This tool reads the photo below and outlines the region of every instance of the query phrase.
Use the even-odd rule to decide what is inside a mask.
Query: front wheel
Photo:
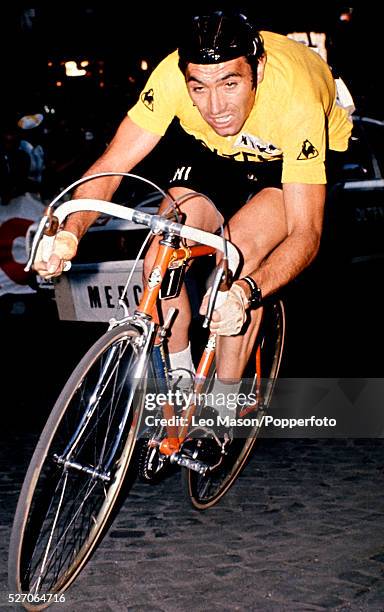
[[[9,559],[10,592],[28,594],[24,606],[31,610],[40,610],[50,605],[46,595],[62,593],[71,583],[83,567],[100,540],[119,493],[131,459],[141,418],[144,382],[135,378],[137,362],[142,352],[142,335],[134,328],[124,325],[106,332],[85,355],[67,382],[56,403],[40,438],[28,469],[17,506],[11,537]]]
[[[262,418],[270,403],[278,374],[283,350],[285,330],[285,316],[283,302],[273,300],[266,300],[259,332],[238,395],[243,394],[249,397],[256,397],[256,401],[248,406],[238,406],[235,415],[239,422],[244,423],[241,427],[233,427],[233,440],[226,448],[221,460],[216,467],[208,471],[203,475],[184,468],[182,474],[183,486],[193,506],[202,511],[216,504],[232,485],[246,463],[262,425]],[[207,386],[206,392],[209,392],[215,372],[213,367],[211,382]]]

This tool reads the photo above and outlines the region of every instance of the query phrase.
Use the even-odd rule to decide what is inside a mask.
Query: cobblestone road
[[[384,611],[384,440],[295,440],[262,439],[258,444],[251,461],[233,487],[217,507],[202,513],[195,510],[182,498],[179,474],[154,487],[136,482],[125,504],[92,560],[66,594],[66,602],[50,609],[65,612],[126,612],[281,611],[288,612],[325,610],[350,611]],[[2,399],[3,414],[10,414],[10,421],[0,432],[0,611],[9,610],[6,568],[10,529],[20,486],[33,445],[33,432],[45,421],[48,398],[57,392],[85,348],[97,334],[91,327],[70,333],[67,326],[42,325],[2,327],[3,354],[7,356],[2,366]],[[340,298],[330,306],[328,293],[308,292],[296,299],[294,308],[288,308],[287,360],[291,376],[383,377],[382,358],[383,334],[382,318],[383,296],[374,268],[369,279],[366,272],[340,278]],[[357,285],[368,299],[350,301]],[[38,344],[45,357],[37,360],[33,351]]]
[[[92,560],[66,594],[66,603],[53,605],[52,611],[126,611],[145,612],[220,611],[375,610],[384,610],[384,533],[383,440],[346,441],[342,440],[261,440],[251,461],[237,482],[218,506],[202,513],[191,508],[181,496],[180,477],[178,473],[155,487],[136,482],[121,511]],[[1,543],[1,610],[16,609],[7,603],[6,562],[9,534],[18,491],[27,459],[31,451],[32,435],[5,431],[1,436],[1,488],[2,506],[0,519]]]

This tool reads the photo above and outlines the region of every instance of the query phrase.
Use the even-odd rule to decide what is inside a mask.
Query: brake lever
[[[28,260],[24,269],[25,272],[29,272],[31,269],[35,259],[39,244],[43,236],[46,235],[52,237],[56,234],[59,224],[57,217],[53,215],[51,207],[47,207],[46,211],[44,215],[41,219],[39,223],[38,227],[33,239]]]
[[[228,266],[228,262],[227,258],[224,258],[221,265],[216,272],[214,280],[212,285],[207,308],[207,311],[202,325],[204,329],[208,328],[210,324],[212,315],[215,307],[218,296],[219,291],[222,293],[226,292],[230,289],[232,278],[231,273]]]

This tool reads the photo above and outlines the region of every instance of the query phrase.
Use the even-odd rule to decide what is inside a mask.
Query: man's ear
[[[260,57],[260,58],[258,62],[257,69],[257,84],[261,83],[264,77],[264,73],[266,62],[266,56],[265,54]]]

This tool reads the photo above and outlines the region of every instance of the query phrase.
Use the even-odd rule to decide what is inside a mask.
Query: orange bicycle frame
[[[214,248],[202,245],[175,248],[165,240],[159,244],[155,260],[142,295],[137,312],[152,318],[158,323],[157,308],[157,302],[164,277],[170,265],[177,261],[183,262],[206,255],[212,255],[217,252]],[[168,403],[162,406],[163,415],[167,422],[166,429],[167,435],[161,442],[159,451],[167,456],[178,451],[187,434],[196,406],[193,402],[186,408],[185,419],[186,424],[181,427],[169,424],[175,415],[173,406]],[[211,334],[203,351],[196,373],[194,389],[194,394],[198,395],[202,390],[215,356],[216,336]],[[259,389],[261,377],[260,346],[258,348],[256,354],[257,393]],[[254,410],[255,406],[250,406],[243,412],[247,413]]]

